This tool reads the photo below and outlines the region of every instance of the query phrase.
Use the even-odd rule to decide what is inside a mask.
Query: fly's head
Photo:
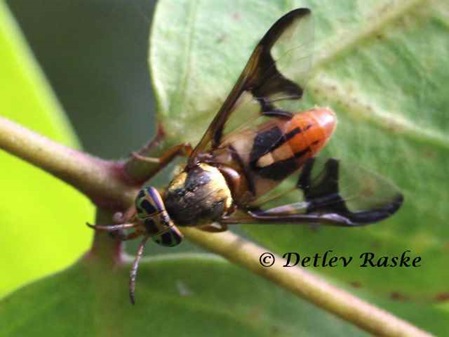
[[[183,237],[180,231],[176,227],[167,212],[165,206],[159,193],[156,188],[149,186],[141,189],[135,201],[136,212],[138,220],[142,223],[147,234],[152,237],[153,241],[160,245],[171,247],[175,246],[181,243]]]

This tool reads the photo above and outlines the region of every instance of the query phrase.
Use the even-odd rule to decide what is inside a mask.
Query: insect
[[[302,68],[308,59],[301,47],[295,47],[305,32],[309,31],[311,11],[305,8],[299,8],[284,15],[271,27],[257,45],[238,80],[196,147],[192,148],[187,144],[181,144],[171,149],[158,160],[161,168],[178,155],[185,155],[189,158],[182,172],[175,176],[162,194],[154,187],[144,187],[139,192],[133,208],[120,219],[122,224],[88,226],[101,231],[135,230],[121,238],[125,240],[143,236],[131,270],[129,290],[131,302],[134,303],[135,284],[138,265],[148,238],[163,246],[177,246],[183,239],[178,227],[194,226],[206,231],[216,232],[226,230],[228,225],[241,223],[298,224],[315,223],[345,227],[349,227],[377,222],[389,217],[399,209],[403,201],[403,197],[396,187],[381,177],[352,167],[349,177],[355,180],[350,186],[355,187],[355,191],[341,189],[344,172],[342,163],[335,158],[322,159],[315,157],[330,138],[336,126],[336,115],[329,108],[315,108],[294,114],[283,104],[299,100],[303,94],[303,77]],[[142,160],[155,160],[135,155]]]

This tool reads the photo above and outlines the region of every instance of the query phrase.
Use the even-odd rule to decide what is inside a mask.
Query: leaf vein
[[[383,30],[387,26],[396,21],[414,9],[418,5],[429,0],[412,0],[408,1],[399,1],[396,6],[387,11],[383,11],[383,15],[376,20],[372,21],[370,17],[360,21],[365,22],[374,21],[370,24],[367,24],[364,29],[356,30],[356,34],[348,34],[346,30],[343,36],[337,36],[337,38],[332,40],[329,47],[320,48],[323,52],[318,56],[311,69],[311,74],[315,74],[319,69],[324,67],[329,63],[352,49],[362,41],[366,40]]]
[[[399,115],[384,110],[368,101],[361,99],[362,95],[355,93],[355,89],[352,90],[352,94],[348,95],[347,90],[345,90],[339,82],[323,75],[309,82],[308,87],[309,91],[313,93],[313,95],[322,97],[326,100],[335,102],[340,105],[344,106],[351,116],[359,118],[363,118],[369,122],[385,130],[394,131],[397,135],[402,135],[410,139],[432,144],[441,147],[445,149],[449,149],[449,138],[437,130],[424,127],[413,122]]]

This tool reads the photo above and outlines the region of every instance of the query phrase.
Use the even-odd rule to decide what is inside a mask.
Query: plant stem
[[[120,169],[122,164],[97,158],[88,154],[64,146],[19,125],[0,116],[0,148],[38,167],[75,187],[86,195],[97,205],[105,208],[116,209],[124,209],[129,206],[136,193],[137,186],[131,186]]]
[[[301,298],[305,299],[347,321],[352,323],[365,330],[378,336],[432,336],[407,322],[344,291],[307,272],[303,268],[295,267],[286,268],[281,266],[287,262],[279,256],[274,255],[275,263],[270,267],[263,267],[259,260],[260,256],[268,251],[267,250],[230,232],[212,234],[193,228],[182,228],[182,232],[190,240],[210,251],[214,252],[239,265],[271,281]]]
[[[328,311],[378,336],[429,336],[429,334],[394,316],[357,298],[349,293],[330,285],[324,281],[300,268],[282,268],[281,257],[275,256],[277,262],[271,268],[263,268],[258,259],[266,250],[229,232],[218,234],[207,233],[193,228],[181,228],[182,232],[192,241],[203,247],[224,257],[230,261],[272,281],[276,284]],[[86,194],[98,206],[112,210],[124,209],[131,204],[137,189],[133,175],[133,165],[127,165],[123,162],[118,163],[103,160],[61,145],[22,127],[0,116],[0,148],[9,152],[50,173]],[[102,235],[101,237],[109,241],[112,248],[117,247],[117,242]],[[100,250],[116,253],[116,249],[102,248],[96,243]]]

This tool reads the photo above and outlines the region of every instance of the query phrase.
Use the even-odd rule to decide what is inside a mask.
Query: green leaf
[[[121,336],[125,335],[144,336],[157,332],[160,336],[211,336],[273,336],[297,336],[299,331],[302,336],[365,336],[363,332],[306,302],[292,298],[290,294],[251,274],[242,271],[220,259],[203,255],[176,255],[144,260],[140,267],[136,292],[137,300],[135,307],[130,304],[127,291],[129,264],[111,268],[94,259],[87,259],[67,270],[26,287],[0,302],[0,315],[5,323],[0,326],[0,336],[69,336],[94,335]],[[434,333],[443,333],[446,316],[436,310],[430,310],[411,305],[407,309],[403,306],[399,309],[417,317],[418,322],[432,326]]]
[[[303,336],[365,336],[365,333],[306,302],[298,299],[257,276],[241,270],[221,259],[204,254],[173,254],[162,258],[144,259],[140,265],[136,293],[136,305],[132,307],[128,297],[129,264],[115,266],[90,256],[65,271],[29,285],[0,301],[0,315],[4,324],[0,325],[0,335],[5,337],[16,336],[72,336],[89,335],[122,336],[126,335],[145,336],[156,333],[162,336],[242,336],[297,336],[299,332]],[[411,316],[437,334],[444,334],[447,316],[441,311],[410,305],[398,307],[398,311],[405,316]]]
[[[159,1],[151,38],[150,62],[159,110],[159,116],[173,142],[189,141],[194,145],[204,132],[243,68],[254,46],[275,20],[295,7],[311,7],[316,25],[316,51],[306,95],[301,107],[330,106],[337,112],[339,126],[325,153],[379,173],[397,184],[405,195],[405,202],[399,213],[384,222],[363,228],[347,229],[322,227],[312,230],[306,226],[245,226],[245,231],[272,250],[281,253],[292,251],[305,255],[324,254],[328,249],[338,256],[352,256],[355,262],[348,267],[320,268],[315,269],[333,278],[373,292],[383,298],[438,301],[448,298],[448,254],[449,182],[446,169],[449,165],[449,120],[446,115],[449,98],[446,91],[449,75],[446,64],[449,57],[448,33],[449,23],[447,4],[435,1],[378,1],[374,2],[358,1],[321,2],[315,1],[264,2],[252,1],[241,2],[179,1]],[[400,255],[409,249],[413,257],[421,257],[420,268],[360,268],[359,258],[362,253],[373,252],[378,257]]]
[[[129,265],[113,268],[102,266],[98,260],[86,260],[64,272],[28,286],[0,303],[0,314],[5,324],[0,325],[0,336],[78,336],[82,335],[109,336],[146,336],[156,334],[162,336],[297,336],[300,331],[302,336],[365,336],[361,331],[303,301],[290,299],[290,294],[280,289],[273,289],[271,284],[249,273],[244,272],[222,260],[202,255],[186,257],[177,256],[144,261],[139,271],[135,307],[130,304],[127,291]]]
[[[0,279],[0,296],[4,295],[26,283],[59,270],[73,263],[88,246],[91,233],[82,226],[90,214],[91,208],[87,200],[67,185],[55,179],[51,176],[8,154],[0,151],[0,181],[1,185],[0,220],[2,234],[0,238],[0,269],[3,275]],[[59,142],[72,146],[77,146],[77,142],[61,109],[38,66],[34,60],[5,4],[0,2],[0,114]]]

